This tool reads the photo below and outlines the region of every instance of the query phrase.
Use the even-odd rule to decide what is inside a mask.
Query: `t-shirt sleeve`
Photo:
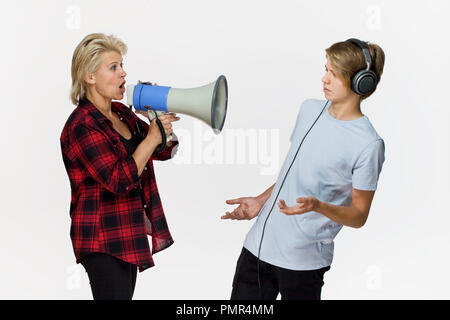
[[[303,103],[302,103],[299,108],[299,111],[297,115],[296,121],[290,136],[290,142],[292,143],[294,137],[298,127],[300,119],[302,107],[305,104]]]
[[[291,139],[289,139],[292,144],[293,137],[295,136],[295,134],[298,122],[298,116],[294,127],[291,133],[290,138]]]
[[[384,142],[381,138],[367,145],[361,153],[353,169],[352,182],[352,187],[356,189],[370,191],[375,191],[377,187],[378,180],[385,158],[385,147]]]

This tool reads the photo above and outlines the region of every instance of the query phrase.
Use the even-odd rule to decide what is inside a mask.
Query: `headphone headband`
[[[366,43],[358,39],[354,38],[349,38],[351,39],[345,40],[352,43],[358,46],[362,50],[364,58],[366,65],[366,70],[370,70],[371,65],[372,63],[371,58],[368,47]]]

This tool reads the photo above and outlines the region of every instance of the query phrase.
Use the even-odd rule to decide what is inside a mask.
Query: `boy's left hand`
[[[280,212],[284,213],[288,215],[302,214],[310,211],[314,211],[318,208],[320,201],[316,198],[311,196],[309,197],[301,198],[297,198],[296,200],[297,204],[291,207],[288,207],[283,199],[280,199],[278,203],[279,209],[280,207]]]

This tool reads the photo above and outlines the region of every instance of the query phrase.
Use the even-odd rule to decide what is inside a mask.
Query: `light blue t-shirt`
[[[353,120],[345,121],[336,119],[329,114],[328,109],[331,103],[324,100],[309,99],[302,104],[290,139],[291,145],[271,195],[262,208],[244,243],[245,247],[257,257],[264,224],[272,206],[272,212],[267,220],[260,252],[260,259],[273,265],[292,270],[314,270],[331,265],[334,251],[334,238],[343,226],[314,211],[298,215],[287,215],[279,211],[278,203],[279,199],[285,200],[287,206],[296,205],[296,199],[300,197],[314,196],[321,201],[340,206],[349,206],[352,201],[352,188],[363,190],[376,190],[378,179],[384,160],[384,142],[377,133],[366,116]],[[325,105],[325,110],[306,137],[293,163],[293,159],[304,136],[316,119]],[[281,184],[291,163],[292,165],[280,191]]]

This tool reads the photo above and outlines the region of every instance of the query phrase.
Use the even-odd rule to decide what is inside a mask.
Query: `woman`
[[[141,272],[154,265],[152,254],[164,249],[173,243],[167,224],[158,192],[152,161],[170,159],[176,150],[174,148],[179,142],[168,143],[166,148],[156,155],[154,151],[162,141],[160,130],[154,120],[148,125],[138,117],[127,106],[111,100],[122,100],[124,95],[126,73],[123,68],[122,57],[127,51],[126,45],[116,37],[96,33],[86,36],[76,48],[73,55],[71,71],[72,77],[71,99],[74,105],[78,105],[69,117],[62,132],[60,140],[64,163],[70,180],[71,192],[70,216],[72,221],[70,233],[77,264],[81,262],[88,274],[94,299],[131,299],[134,291],[137,271]],[[167,136],[172,133],[172,122],[180,120],[174,113],[159,116]],[[152,253],[150,250],[147,235],[152,235]]]
[[[291,138],[291,146],[276,183],[257,197],[247,197],[227,201],[228,204],[240,204],[235,210],[224,215],[222,219],[250,219],[259,216],[246,238],[242,252],[238,260],[233,283],[231,299],[275,299],[279,293],[282,299],[320,299],[324,273],[329,270],[333,257],[335,237],[343,225],[355,228],[361,228],[366,222],[384,160],[384,142],[360,108],[361,102],[374,92],[382,74],[384,63],[384,52],[379,46],[354,39],[333,44],[326,51],[325,75],[322,79],[325,100],[309,99],[302,103]]]

